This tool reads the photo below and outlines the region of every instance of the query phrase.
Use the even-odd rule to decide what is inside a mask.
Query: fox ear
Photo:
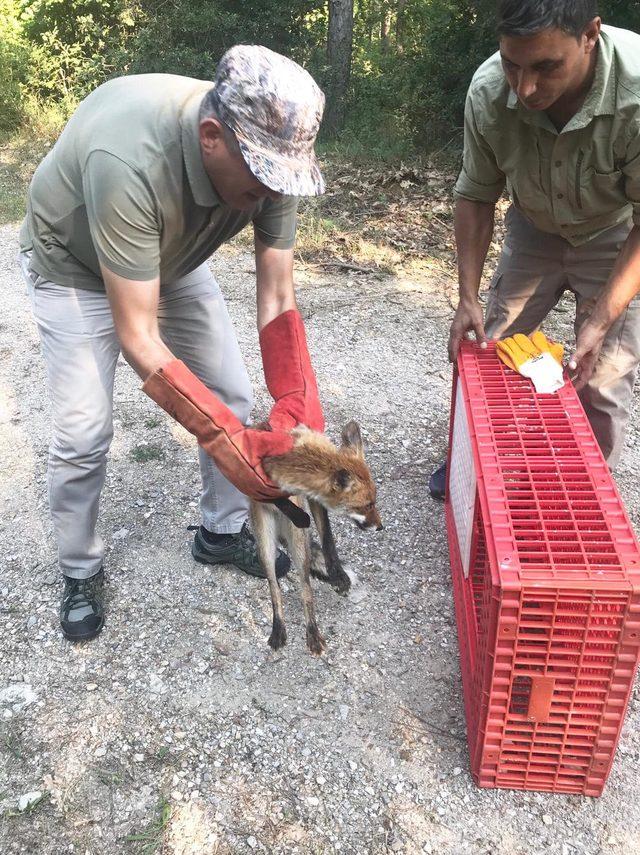
[[[351,481],[351,475],[347,469],[339,469],[334,472],[333,477],[334,487],[341,490],[346,489],[350,485]]]
[[[352,420],[345,425],[342,430],[342,442],[343,448],[348,449],[354,452],[360,457],[364,457],[363,442],[359,426],[356,422]]]

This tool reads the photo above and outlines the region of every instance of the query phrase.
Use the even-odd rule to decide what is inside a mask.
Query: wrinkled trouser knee
[[[48,472],[49,502],[62,573],[78,578],[93,576],[101,567],[105,546],[96,529],[100,496],[105,477],[106,461],[112,435],[113,384],[120,348],[106,294],[57,285],[30,271],[28,255],[20,256],[45,359],[52,412],[52,433]],[[162,334],[169,347],[245,422],[252,405],[252,390],[222,295],[206,264],[162,289],[158,315]],[[200,458],[203,487],[201,503],[203,523],[215,531],[239,531],[248,514],[248,499],[221,475],[211,460],[201,452]]]
[[[489,338],[503,338],[518,332],[529,334],[539,327],[566,290],[572,291],[576,300],[575,334],[591,314],[596,301],[607,281],[630,229],[629,222],[616,226],[583,245],[575,247],[559,236],[541,232],[512,206],[506,216],[507,231],[501,257],[490,287],[486,308],[485,329]],[[640,301],[637,297],[608,332],[593,377],[579,395],[605,458],[612,469],[617,465],[624,444],[637,368],[640,358]]]

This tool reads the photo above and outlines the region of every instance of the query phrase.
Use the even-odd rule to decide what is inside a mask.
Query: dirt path
[[[59,589],[45,499],[48,408],[37,339],[15,262],[17,227],[0,228],[0,639],[0,851],[7,853],[232,853],[492,853],[496,855],[635,853],[640,849],[640,809],[637,786],[640,751],[640,704],[634,695],[610,784],[601,800],[476,790],[469,779],[443,511],[426,493],[427,475],[445,452],[450,378],[444,355],[449,307],[444,283],[305,270],[297,278],[331,436],[352,416],[363,426],[386,527],[382,534],[362,534],[345,521],[334,524],[340,552],[358,581],[347,599],[316,584],[319,620],[329,642],[328,655],[318,662],[306,653],[296,574],[284,585],[290,642],[280,656],[266,647],[271,611],[266,586],[232,571],[201,567],[190,558],[188,524],[197,522],[198,473],[195,443],[140,394],[134,373],[122,363],[116,384],[116,426],[100,525],[107,544],[108,624],[98,640],[75,648],[62,640],[56,623]],[[254,320],[252,258],[243,249],[227,248],[214,262],[256,387],[262,390]],[[640,520],[637,431],[632,432],[619,479],[636,526]],[[571,315],[564,303],[552,321],[568,338]],[[20,814],[18,799],[29,792],[41,792],[42,799]],[[258,410],[265,412],[268,399],[260,391]]]

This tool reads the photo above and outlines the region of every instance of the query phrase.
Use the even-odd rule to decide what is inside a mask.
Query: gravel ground
[[[296,573],[284,584],[290,643],[279,655],[269,651],[270,604],[266,585],[232,570],[202,567],[191,560],[189,524],[197,523],[198,471],[195,444],[142,394],[135,374],[123,363],[116,382],[116,427],[100,523],[106,546],[108,624],[98,640],[74,647],[62,640],[57,621],[59,585],[44,491],[49,414],[37,337],[15,261],[17,228],[0,228],[0,571],[0,850],[4,853],[260,853],[563,853],[637,853],[640,849],[640,806],[637,796],[640,702],[634,694],[609,786],[601,800],[476,789],[469,778],[455,628],[442,505],[429,500],[426,476],[445,453],[450,381],[445,355],[451,283],[435,276],[420,281],[307,268],[298,273],[299,295],[332,437],[352,416],[362,424],[385,525],[384,533],[362,533],[341,519],[334,524],[338,548],[356,583],[347,598],[315,582],[320,626],[328,640],[328,654],[318,661],[306,652]],[[214,260],[258,394],[258,411],[268,408],[261,382],[254,316],[252,257],[242,247],[227,247]],[[638,524],[640,493],[637,482],[638,433],[631,432],[619,479],[633,519]],[[570,340],[571,305],[562,303],[549,329]]]

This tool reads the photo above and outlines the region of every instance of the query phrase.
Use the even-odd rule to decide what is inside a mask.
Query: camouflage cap
[[[309,73],[293,61],[262,46],[250,45],[237,45],[228,50],[220,60],[216,72],[212,102],[218,116],[235,134],[245,161],[255,177],[269,188],[284,195],[313,196],[324,192],[324,183],[314,152],[314,146],[324,107],[324,95]]]

